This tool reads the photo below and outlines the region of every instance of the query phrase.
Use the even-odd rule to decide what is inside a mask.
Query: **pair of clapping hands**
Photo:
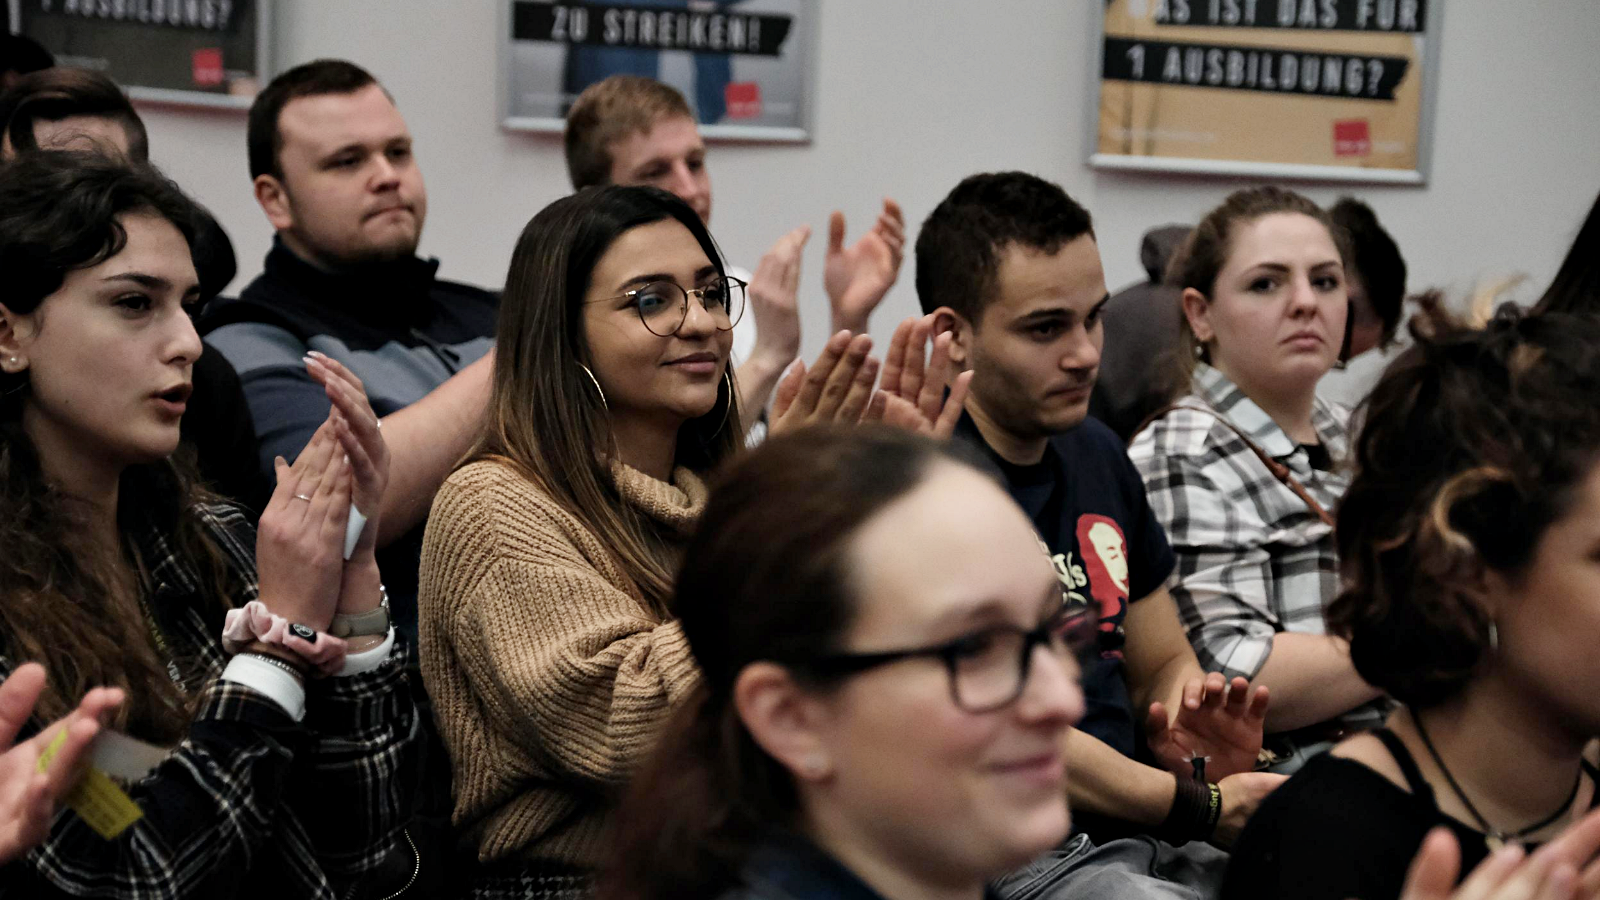
[[[841,331],[832,336],[814,364],[809,369],[797,359],[779,382],[772,409],[770,433],[774,436],[809,425],[879,421],[938,438],[949,438],[959,420],[972,372],[952,376],[955,368],[950,358],[951,334],[933,335],[932,316],[902,320],[895,332],[884,362],[871,355],[872,339],[867,335]],[[932,353],[927,354],[931,337]]]
[[[903,259],[906,238],[903,213],[896,202],[886,197],[875,225],[853,243],[845,246],[845,218],[839,211],[831,215],[823,278],[835,329],[863,329],[870,316],[897,279]],[[752,359],[789,360],[798,354],[802,337],[798,306],[802,253],[812,231],[808,224],[786,233],[762,257],[749,283],[749,294],[757,332]]]
[[[308,374],[322,386],[332,405],[329,415],[291,466],[280,457],[275,460],[276,488],[258,524],[256,555],[260,601],[274,614],[323,633],[337,613],[351,614],[373,610],[380,602],[375,556],[378,516],[389,473],[389,454],[361,381],[339,362],[314,351],[305,358]],[[345,558],[346,535],[352,504],[367,520],[348,562]]]

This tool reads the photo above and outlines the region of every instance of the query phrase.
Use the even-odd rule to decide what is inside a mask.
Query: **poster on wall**
[[[60,65],[93,69],[107,74],[137,100],[219,107],[248,108],[255,94],[268,80],[270,0],[9,0],[10,31],[33,38],[51,52]]]
[[[1091,133],[1090,163],[1096,167],[1419,184],[1426,181],[1438,64],[1441,3],[1436,0],[1106,0],[1095,52],[1098,96]]]
[[[614,2],[554,2],[548,0],[510,0],[502,6],[502,87],[505,127],[520,130],[561,132],[569,106],[586,87],[614,74],[630,74],[656,78],[677,88],[689,101],[705,137],[795,142],[808,140],[818,0],[621,0]]]

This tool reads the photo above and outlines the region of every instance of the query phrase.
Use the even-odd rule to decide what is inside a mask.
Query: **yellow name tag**
[[[108,840],[113,839],[142,817],[142,810],[122,789],[98,768],[89,765],[83,777],[64,799],[65,804],[75,812],[101,837]],[[67,735],[64,727],[41,754],[38,763],[38,770],[43,773],[65,742]]]

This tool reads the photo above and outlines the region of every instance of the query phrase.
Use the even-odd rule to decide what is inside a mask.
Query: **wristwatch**
[[[356,614],[335,614],[328,630],[329,634],[341,638],[359,636],[387,634],[391,627],[392,622],[388,595],[385,587],[380,583],[381,600],[379,607],[367,612]]]

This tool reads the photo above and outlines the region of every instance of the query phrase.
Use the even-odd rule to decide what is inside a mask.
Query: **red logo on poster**
[[[726,116],[730,119],[741,119],[758,118],[762,113],[760,85],[755,82],[735,82],[727,84],[725,88]]]
[[[1368,120],[1361,119],[1338,121],[1334,122],[1334,151],[1336,156],[1365,156],[1371,153],[1371,144]]]
[[[192,52],[192,75],[195,85],[205,87],[221,86],[224,81],[223,58],[221,48],[202,48]]]

